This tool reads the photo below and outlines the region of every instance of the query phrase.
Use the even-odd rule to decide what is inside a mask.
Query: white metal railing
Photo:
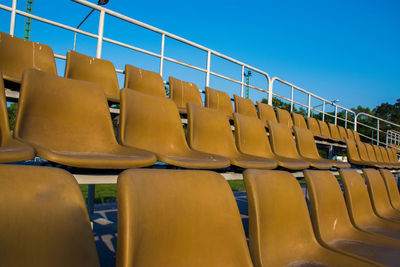
[[[386,145],[387,147],[395,145],[396,146],[400,146],[400,131],[392,130],[388,130],[386,134]]]
[[[327,100],[278,77],[271,78],[266,72],[213,50],[168,32],[139,21],[90,2],[83,0],[70,0],[79,4],[100,12],[97,33],[92,33],[57,22],[46,19],[17,9],[17,0],[13,0],[11,8],[0,3],[0,9],[6,10],[11,12],[10,27],[10,34],[14,36],[15,28],[15,20],[17,14],[23,16],[76,33],[96,39],[97,39],[96,58],[102,58],[102,52],[103,42],[109,43],[158,58],[159,58],[159,72],[162,76],[164,68],[164,61],[168,61],[177,64],[205,73],[205,85],[209,86],[211,77],[218,77],[240,85],[241,89],[240,94],[243,98],[245,86],[268,95],[268,104],[272,105],[272,100],[274,96],[290,102],[291,112],[295,104],[305,108],[308,116],[314,111],[322,114],[322,121],[326,116],[334,118],[334,123],[337,124],[339,120],[344,121],[344,125],[347,129],[348,123],[354,124],[354,130],[357,130],[357,123],[360,124],[357,119],[360,115],[351,110],[338,105],[331,101]],[[104,36],[105,15],[108,15],[159,34],[160,36],[160,53],[156,53],[136,46],[108,38]],[[165,56],[165,38],[167,37],[200,50],[206,52],[206,68],[203,68]],[[218,57],[241,67],[241,79],[239,80],[226,76],[216,72],[211,69],[211,60],[212,56]],[[253,85],[247,85],[244,81],[245,69],[253,71],[260,74],[266,78],[266,90]],[[277,88],[273,86],[278,83],[291,87],[291,97],[289,98],[283,96],[276,93]],[[295,90],[307,95],[307,103],[305,104],[295,100],[294,95]],[[311,99],[316,99],[322,102],[322,111],[316,108],[311,106]],[[384,120],[374,117],[378,122],[377,127],[373,128],[377,133],[377,141],[379,144],[379,122]],[[326,111],[326,105],[330,105],[334,107],[333,115]],[[55,57],[64,60],[67,58],[63,55],[55,54]],[[344,113],[344,118],[338,116],[338,108]],[[119,74],[124,72],[120,69],[115,69]],[[390,124],[395,125],[395,124],[385,121]],[[368,116],[368,114],[361,114]]]

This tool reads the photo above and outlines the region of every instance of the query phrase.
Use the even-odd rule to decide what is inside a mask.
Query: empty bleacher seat
[[[347,138],[349,138],[347,134],[346,129],[343,127],[338,125],[338,127],[337,125],[340,135],[340,136],[343,141]]]
[[[265,125],[262,121],[255,117],[243,115],[243,114],[234,113],[235,133],[235,138],[237,147],[240,152],[246,154],[276,160],[279,166],[287,169],[296,170],[301,170],[309,168],[309,163],[305,162],[304,160],[279,156],[275,155],[272,151],[267,133],[265,130]]]
[[[378,167],[376,168],[382,167],[382,164],[381,164],[375,160],[374,160],[373,156],[369,157],[369,154],[365,143],[361,142],[362,141],[355,140],[359,154],[360,157],[362,161],[368,162],[368,166]]]
[[[340,170],[340,176],[343,183],[343,187],[345,195],[345,199],[352,223],[357,227],[365,231],[372,232],[394,238],[400,239],[400,224],[383,219],[379,217],[374,213],[366,186],[364,181],[360,174],[355,170]]]
[[[153,96],[126,88],[121,90],[121,113],[119,129],[119,140],[122,145],[140,148],[155,153],[159,161],[162,161],[172,165],[188,168],[198,168],[207,169],[224,168],[230,166],[230,161],[223,157],[191,150],[187,144],[178,109],[173,101],[164,97]]]
[[[388,153],[391,160],[392,165],[397,169],[399,169],[400,167],[400,163],[398,159],[397,155],[395,151],[395,149],[391,148],[387,148]]]
[[[298,150],[299,154],[307,161],[311,162],[311,166],[321,169],[329,169],[333,166],[337,168],[349,168],[351,165],[346,162],[342,162],[334,160],[326,159],[321,157],[318,151],[313,135],[310,130],[295,126],[293,127],[296,139],[296,143]]]
[[[96,83],[64,78],[51,74],[32,69],[28,69],[24,73],[14,134],[16,138],[33,146],[38,156],[53,162],[76,167],[108,169],[121,169],[153,165],[156,161],[156,157],[152,153],[119,145],[116,140],[106,98],[102,87]]]
[[[361,141],[360,136],[358,132],[353,130],[353,133],[355,140],[360,141]]]
[[[391,162],[388,156],[387,152],[385,148],[381,146],[379,146],[379,148],[381,152],[383,160],[386,165],[386,168],[393,169],[394,167]]]
[[[328,124],[330,132],[330,136],[335,140],[339,142],[344,142],[344,138],[341,137],[343,136],[341,136],[338,128],[335,124],[329,123]]]
[[[346,128],[346,132],[349,139],[351,139],[355,140],[355,138],[353,130]]]
[[[127,88],[133,89],[140,92],[155,96],[166,97],[166,93],[164,84],[161,75],[158,73],[146,70],[132,66],[133,65],[125,64],[125,76],[124,87]]]
[[[302,117],[304,116],[295,112],[292,112],[293,124],[295,126],[302,128],[307,128],[307,125],[304,117]]]
[[[126,170],[118,177],[118,223],[117,266],[165,266],[239,266],[253,266],[251,260],[238,208],[229,185],[221,175],[213,172],[205,171],[171,170],[137,170]]]
[[[306,117],[307,121],[308,129],[312,132],[314,136],[320,139],[325,139],[327,138],[321,135],[321,131],[318,123],[316,119],[311,117]]]
[[[275,112],[272,106],[261,102],[256,101],[257,104],[258,116],[261,121],[267,125],[267,121],[270,120],[274,122],[277,122],[277,120]]]
[[[345,139],[347,150],[347,158],[350,163],[354,165],[365,166],[378,166],[378,165],[371,163],[368,159],[368,161],[361,159],[360,154],[359,154],[355,140],[347,138]]]
[[[306,170],[304,173],[307,184],[308,192],[310,203],[310,210],[316,236],[323,245],[333,250],[360,256],[387,266],[397,266],[400,259],[400,241],[394,239],[360,230],[353,226],[350,219],[343,195],[342,191],[336,178],[332,173],[325,171],[314,171]]]
[[[383,165],[384,168],[391,168],[391,165],[389,165],[384,161],[382,153],[379,147],[380,146],[374,145],[372,145],[374,151],[378,162],[382,165]]]
[[[57,70],[54,55],[52,49],[47,45],[26,40],[10,35],[0,31],[0,68],[3,72],[3,77],[5,81],[15,83],[14,86],[21,83],[22,75],[23,71],[28,68],[33,68],[54,74],[57,74]]]
[[[400,198],[399,189],[395,179],[393,175],[389,170],[382,169],[381,168],[380,173],[384,180],[388,193],[389,198],[392,205],[396,210],[400,211]]]
[[[278,122],[286,125],[291,129],[293,125],[293,122],[289,112],[288,111],[284,109],[276,108],[276,111]]]
[[[32,147],[14,139],[11,135],[9,125],[7,109],[7,105],[5,95],[5,91],[2,77],[2,73],[0,69],[0,163],[21,161],[33,159],[34,157],[34,151]]]
[[[368,156],[370,160],[370,161],[375,163],[374,166],[378,168],[384,168],[385,166],[384,164],[377,159],[374,149],[372,145],[367,143],[362,143],[364,144],[367,151]]]
[[[277,167],[277,164],[275,160],[252,156],[241,153],[237,150],[231,127],[228,119],[224,113],[215,109],[205,108],[195,104],[190,103],[188,106],[188,124],[187,137],[190,147],[195,150],[222,156],[230,159],[232,165],[244,168],[254,168],[273,169]]]
[[[246,187],[249,209],[249,242],[250,252],[255,266],[373,266],[368,261],[363,261],[356,257],[351,257],[328,249],[322,246],[316,239],[312,226],[306,202],[301,188],[295,177],[288,172],[278,171],[246,170],[244,173],[244,179]]]
[[[326,139],[330,141],[337,142],[341,141],[340,140],[340,139],[333,138],[330,133],[329,127],[328,126],[326,122],[319,120],[318,119],[318,123],[320,128],[321,135]]]
[[[65,71],[65,77],[67,78],[93,82],[97,83],[101,85],[108,100],[113,103],[119,103],[120,99],[120,91],[116,72],[113,63],[107,60],[88,56],[74,51],[72,50],[68,50]]]
[[[235,112],[241,114],[249,116],[257,117],[257,112],[254,104],[252,100],[247,98],[241,97],[237,95],[234,95],[234,98]]]
[[[179,112],[183,114],[187,114],[187,110],[186,105],[188,103],[192,103],[203,106],[203,104],[198,87],[193,83],[180,80],[173,77],[169,77],[169,86],[170,98],[174,101],[178,108]]]
[[[395,221],[400,223],[400,210],[395,209],[392,205],[390,201],[388,192],[385,184],[384,179],[381,175],[378,170],[372,169],[363,169],[363,171],[371,200],[375,213],[379,216],[386,219]]]
[[[229,96],[226,92],[221,91],[213,89],[209,87],[205,87],[205,106],[209,108],[216,109],[223,112],[227,115],[228,118],[232,119],[233,109],[230,97]]]
[[[74,177],[64,170],[46,167],[15,165],[0,165],[0,217],[0,243],[1,253],[0,266],[99,266],[99,263],[94,240],[88,215],[80,189]]]

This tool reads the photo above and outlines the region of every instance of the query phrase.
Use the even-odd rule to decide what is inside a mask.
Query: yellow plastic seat
[[[279,123],[287,125],[290,129],[291,129],[293,125],[293,121],[291,117],[289,112],[287,110],[278,108],[276,106],[276,112],[277,118]]]
[[[352,223],[359,229],[383,235],[397,239],[400,239],[400,223],[391,222],[391,221],[380,218],[374,213],[364,180],[358,172],[354,170],[340,170],[340,176],[342,180],[346,203]]]
[[[125,147],[118,144],[114,133],[106,97],[102,87],[96,83],[64,78],[51,74],[32,69],[28,69],[24,73],[14,133],[16,138],[33,146],[38,156],[50,161],[74,167],[106,169],[121,169],[153,165],[156,161],[155,154],[137,149]]]
[[[241,114],[249,116],[257,117],[257,112],[254,104],[252,100],[250,99],[241,97],[237,95],[234,95],[234,98],[235,112]]]
[[[311,117],[306,117],[307,121],[308,128],[312,133],[314,136],[320,139],[326,139],[326,137],[322,136],[321,133],[319,125],[316,119]]]
[[[314,171],[306,170],[304,173],[307,184],[308,192],[310,203],[310,211],[315,233],[317,238],[323,246],[348,254],[360,256],[387,266],[397,266],[400,261],[400,241],[380,235],[360,230],[353,226],[349,217],[342,191],[336,178],[332,173],[325,171]]]
[[[275,122],[269,121],[268,122],[271,146],[273,151],[278,157],[288,158],[294,161],[306,162],[310,166],[317,167],[315,166],[320,166],[324,167],[327,164],[319,164],[315,162],[310,162],[300,156],[297,150],[295,141],[294,141],[292,133],[286,125]],[[305,168],[305,164],[301,167]]]
[[[203,104],[198,87],[193,83],[180,80],[173,77],[169,77],[169,86],[170,98],[174,101],[178,108],[179,112],[183,114],[187,114],[187,109],[186,107],[187,103],[193,103],[202,106]]]
[[[97,83],[101,85],[108,100],[114,103],[119,103],[120,99],[120,91],[117,76],[114,65],[111,61],[106,60],[88,56],[74,51],[70,49],[67,53],[67,57],[65,71],[65,78],[75,79]]]
[[[346,138],[349,138],[347,134],[346,129],[344,127],[337,125],[339,126],[337,126],[342,140],[344,141]]]
[[[392,165],[396,168],[399,169],[400,167],[400,163],[398,159],[397,154],[395,150],[396,149],[391,148],[387,148],[388,153],[391,160]]]
[[[360,136],[358,132],[353,130],[353,134],[356,141],[361,141],[361,140]]]
[[[389,197],[388,191],[385,184],[384,179],[381,175],[378,170],[372,169],[363,169],[364,174],[370,197],[375,213],[380,217],[398,222],[400,224],[400,211],[394,208],[391,203]]]
[[[222,91],[220,91],[207,87],[205,87],[205,106],[209,108],[216,109],[220,111],[224,112],[229,119],[232,119],[233,109],[232,105],[231,100],[228,94]]]
[[[337,168],[350,168],[350,164],[346,162],[342,162],[334,160],[325,159],[320,156],[314,139],[313,135],[310,130],[295,126],[293,127],[296,139],[296,143],[299,154],[306,160],[310,162],[312,167],[320,169],[329,169],[333,166]]]
[[[189,148],[186,141],[178,109],[173,101],[164,97],[159,97],[146,94],[126,88],[121,90],[121,113],[119,129],[119,140],[122,145],[132,147],[143,149],[155,153],[159,161],[180,167],[189,168],[209,169],[224,168],[230,166],[230,161],[223,157],[195,151]]]
[[[146,70],[132,66],[133,65],[125,64],[125,74],[124,87],[126,88],[133,89],[140,92],[155,96],[166,97],[166,93],[164,83],[162,78],[160,74],[158,73]]]
[[[233,266],[248,267],[253,266],[251,260],[239,212],[231,190],[228,184],[220,174],[206,171],[170,170],[137,170],[126,170],[118,177],[118,215],[117,266],[133,266],[137,267],[148,266],[161,266],[165,267],[174,266]]]
[[[244,154],[239,152],[236,147],[234,138],[230,124],[228,119],[224,113],[214,109],[206,108],[190,103],[188,105],[188,118],[187,139],[190,147],[195,150],[222,156],[228,158],[231,162],[232,165],[244,168],[252,168],[273,169],[277,167],[276,161],[272,159],[268,159]]]
[[[307,129],[307,125],[304,117],[303,116],[303,115],[293,112],[292,111],[293,124],[298,127]]]
[[[1,266],[41,266],[45,267],[62,266],[100,266],[99,263],[92,231],[86,207],[79,187],[73,176],[64,170],[46,167],[15,165],[0,165],[0,211],[2,215],[0,219],[0,230]]]
[[[367,261],[363,261],[358,257],[352,257],[327,249],[319,244],[314,234],[308,210],[303,193],[295,177],[287,172],[279,171],[246,170],[244,173],[244,179],[246,187],[249,209],[249,242],[250,252],[255,266],[375,266]]]
[[[375,161],[372,155],[372,160],[369,156],[368,149],[367,151],[366,144],[358,140],[355,140],[360,157],[362,161],[368,162],[368,164],[366,165],[376,167],[378,168],[383,166],[376,160]]]
[[[317,120],[320,127],[321,134],[324,138],[329,140],[330,141],[336,142],[340,142],[341,140],[332,136],[331,135],[328,125],[326,122],[319,120]]]
[[[382,152],[379,147],[380,146],[374,145],[373,144],[373,149],[375,153],[378,163],[379,163],[385,167],[386,168],[391,168],[391,165],[386,164],[383,158]]]
[[[372,145],[367,143],[362,143],[364,144],[367,151],[368,156],[370,160],[370,161],[375,163],[374,166],[378,168],[383,168],[386,166],[381,162],[377,160],[376,154]]]
[[[379,148],[381,152],[383,160],[386,166],[386,168],[393,169],[394,167],[391,162],[389,158],[386,150],[385,147],[379,146]]]
[[[7,106],[5,95],[5,91],[3,82],[1,69],[0,72],[0,163],[13,162],[28,160],[33,159],[35,155],[32,147],[21,142],[13,138],[10,133],[9,123],[8,119]]]
[[[347,158],[350,163],[354,165],[365,166],[375,166],[375,164],[370,163],[372,162],[366,161],[361,159],[359,152],[357,148],[355,140],[347,138],[345,139],[347,150]]]
[[[277,122],[277,120],[275,112],[272,106],[261,102],[256,101],[257,105],[258,115],[259,119],[267,125],[268,124],[267,121],[270,120],[274,122]]]
[[[270,144],[264,123],[256,117],[247,116],[242,114],[234,113],[235,133],[236,146],[240,152],[246,154],[276,160],[279,166],[287,169],[296,170],[301,170],[309,168],[309,163],[303,160],[297,159],[278,156],[273,153]]]
[[[382,169],[381,168],[380,173],[383,178],[388,192],[389,198],[393,208],[394,208],[399,211],[400,211],[400,196],[398,187],[396,183],[396,181],[393,175],[389,170]]]
[[[335,124],[329,123],[328,124],[330,132],[330,136],[335,140],[339,141],[340,142],[344,142],[344,138],[342,138],[339,131],[337,126]]]
[[[28,68],[33,68],[54,74],[57,74],[57,70],[54,55],[52,49],[47,45],[26,40],[16,37],[0,31],[0,68],[3,72],[3,79],[17,84],[21,83],[23,71]]]
[[[351,139],[355,140],[355,138],[353,130],[346,128],[347,135],[349,139]]]

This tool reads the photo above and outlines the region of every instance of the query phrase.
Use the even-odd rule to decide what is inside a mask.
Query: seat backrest
[[[117,266],[246,266],[252,266],[251,260],[239,212],[230,187],[223,177],[215,172],[179,170],[148,170],[132,169],[123,172],[118,179],[118,235]]]
[[[272,106],[264,103],[260,102],[257,101],[258,116],[260,120],[266,124],[267,124],[267,121],[270,120],[274,122],[277,122],[277,120],[275,112]]]
[[[124,87],[132,89],[151,95],[155,96],[166,97],[166,93],[163,80],[160,74],[155,72],[150,71],[138,68],[128,64],[125,64],[125,78]]]
[[[399,164],[399,160],[397,156],[396,150],[393,148],[388,148],[388,150],[390,153],[392,158],[392,162],[396,164]]]
[[[22,78],[23,71],[28,68],[33,68],[54,74],[57,74],[57,70],[54,55],[52,49],[47,45],[25,40],[5,33],[0,31],[0,68],[3,72],[3,78],[13,82],[20,83]]]
[[[355,140],[360,141],[361,141],[360,136],[358,132],[353,130],[353,132],[352,130]]]
[[[380,163],[384,163],[384,161],[382,153],[379,147],[380,146],[374,145],[373,144],[373,148],[378,162]]]
[[[215,109],[205,108],[191,103],[187,105],[188,109],[188,117],[187,136],[188,144],[192,149],[208,153],[220,155],[230,158],[237,155],[238,151],[236,147],[234,138],[230,124],[228,119],[224,113]]]
[[[384,162],[390,164],[391,162],[388,156],[387,152],[385,148],[381,146],[379,146],[379,148],[381,151]]]
[[[186,104],[189,103],[193,103],[202,106],[203,104],[198,87],[194,84],[190,82],[183,81],[170,76],[169,78],[169,82],[170,98],[171,99],[175,102],[178,108],[186,108]]]
[[[324,242],[328,243],[344,233],[353,228],[348,213],[342,191],[337,180],[333,174],[327,171],[317,171],[305,170],[304,173],[307,185],[310,203],[310,211],[316,235],[320,237]]]
[[[341,140],[344,140],[344,138],[342,138],[339,132],[338,128],[335,124],[329,123],[328,124],[330,132],[330,136],[333,138]]]
[[[316,119],[311,117],[306,117],[308,126],[308,128],[313,134],[314,135],[321,135],[321,133],[319,125]]]
[[[185,151],[189,150],[185,137],[178,109],[173,101],[164,97],[158,97],[150,95],[127,88],[121,89],[121,110],[119,130],[119,140],[121,144],[160,153],[170,153],[176,151]]]
[[[310,130],[306,129],[295,126],[293,128],[296,140],[296,143],[299,154],[303,157],[313,159],[319,159],[321,158],[318,151],[313,135]]]
[[[95,82],[101,85],[107,97],[111,96],[115,98],[119,99],[120,92],[117,75],[114,66],[112,62],[107,60],[88,56],[74,51],[70,49],[67,54],[67,58],[64,77],[68,78],[92,82]]]
[[[370,161],[379,163],[379,162],[376,156],[374,149],[372,145],[367,143],[364,143],[365,146],[367,151],[368,156],[370,160]]]
[[[248,116],[238,113],[234,113],[233,115],[235,127],[235,139],[238,150],[242,153],[261,157],[268,158],[274,158],[274,155],[272,151],[267,133],[265,129],[265,125],[262,121],[255,117]]]
[[[271,171],[245,170],[244,175],[249,208],[249,246],[253,261],[256,266],[283,266],[289,262],[288,258],[293,258],[294,255],[300,257],[316,247],[317,243],[313,231],[305,199],[299,184],[293,175],[287,172],[281,171]]]
[[[317,120],[320,128],[321,135],[327,137],[331,137],[329,129],[327,123],[323,121],[319,120]]]
[[[388,157],[390,161],[390,163],[394,164],[398,164],[399,163],[398,160],[396,160],[394,153],[392,149],[388,147],[384,147],[385,151],[386,150]]]
[[[205,105],[206,107],[219,110],[223,112],[228,116],[232,116],[233,110],[231,100],[229,96],[226,92],[220,91],[206,87],[205,88],[205,94],[206,96],[205,101]]]
[[[345,128],[341,126],[338,126],[338,129],[342,140],[347,139],[345,138],[349,138],[348,136]]]
[[[290,114],[287,110],[278,108],[276,106],[276,111],[278,122],[287,125],[290,129],[293,125],[293,121],[290,115]]]
[[[385,169],[380,169],[380,173],[384,180],[388,193],[390,201],[391,202],[393,207],[397,209],[399,209],[400,207],[400,198],[399,189],[396,183],[396,181],[393,175],[389,170]]]
[[[353,139],[346,138],[345,140],[347,149],[347,153],[348,161],[353,164],[360,164],[358,163],[363,160],[361,160],[356,144],[356,143]]]
[[[16,138],[36,146],[56,151],[90,152],[98,148],[108,147],[117,143],[112,125],[111,118],[106,98],[103,89],[99,84],[83,81],[59,77],[55,75],[32,69],[28,69],[24,73],[14,133]]]
[[[361,160],[366,161],[371,161],[371,158],[370,160],[365,144],[363,142],[356,140],[355,140]]]
[[[307,130],[307,125],[304,117],[303,116],[303,115],[293,112],[292,111],[292,116],[294,125],[301,128],[306,128]]]
[[[3,81],[2,76],[2,72],[0,68],[0,146],[1,146],[11,139],[11,137],[8,118],[7,107],[6,99],[5,94],[5,90]]]
[[[99,266],[99,263],[94,240],[88,215],[81,191],[74,177],[66,171],[61,169],[45,167],[16,165],[0,165],[0,211],[2,215],[0,221],[0,245],[2,249],[1,266]]]
[[[345,197],[345,199],[350,216],[350,217],[356,225],[363,227],[368,225],[370,218],[377,216],[374,213],[365,183],[361,175],[355,170],[340,170],[339,172],[342,180]]]
[[[269,132],[270,136],[271,146],[275,154],[279,156],[297,159],[301,158],[297,150],[295,142],[291,131],[287,125],[275,122],[268,121]]]
[[[354,134],[352,130],[347,128],[346,129],[346,133],[347,131],[348,138],[355,140]]]
[[[241,97],[237,95],[234,95],[234,98],[235,112],[241,114],[249,116],[257,117],[257,112],[254,104],[252,100],[247,98]]]
[[[377,214],[382,214],[389,210],[393,209],[391,205],[387,189],[383,178],[378,170],[372,169],[363,169],[363,173],[365,177],[366,183],[368,187],[368,191],[374,208]]]

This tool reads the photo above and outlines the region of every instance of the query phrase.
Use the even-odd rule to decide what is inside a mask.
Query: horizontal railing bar
[[[369,114],[368,113],[360,112],[362,113],[358,113],[356,117],[358,118],[360,116],[364,116],[372,118],[376,120],[382,121],[389,124],[393,125],[400,128],[400,125],[397,124],[383,119]]]
[[[114,40],[109,38],[103,37],[103,40],[109,43],[111,43],[126,48],[143,53],[149,55],[159,58],[161,58],[161,55],[158,54],[147,50],[143,49],[130,45]]]
[[[204,72],[207,72],[207,70],[190,64],[186,63],[170,58],[164,56],[164,60],[165,60],[178,64],[191,68]]]

